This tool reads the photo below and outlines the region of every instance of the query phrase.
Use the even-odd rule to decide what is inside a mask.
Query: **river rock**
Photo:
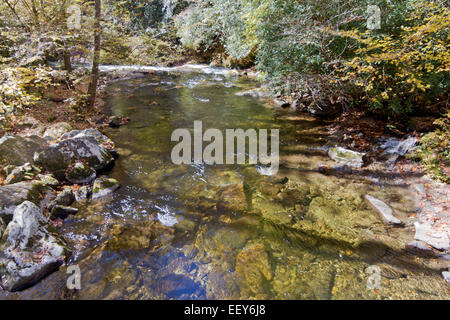
[[[22,182],[10,185],[0,186],[0,216],[6,217],[5,221],[10,221],[15,209],[18,205],[27,200],[32,202],[38,205],[43,206],[46,201],[47,197],[46,196],[53,193],[51,189],[41,182],[35,181],[30,182]]]
[[[75,197],[75,201],[85,200],[88,199],[89,195],[91,194],[91,190],[89,186],[83,186],[78,189],[73,191],[74,197]]]
[[[380,146],[381,149],[384,149],[383,155],[387,155],[389,159],[385,162],[388,169],[392,169],[397,161],[399,157],[403,156],[410,150],[415,147],[416,143],[417,143],[418,139],[414,137],[410,137],[404,140],[400,140],[394,137],[383,140],[384,141]]]
[[[101,177],[97,179],[96,179],[93,186],[93,190],[92,199],[96,199],[104,197],[111,194],[115,191],[120,187],[120,185],[118,181],[114,179],[105,177]]]
[[[48,206],[48,210],[52,212],[53,207],[58,206],[67,206],[71,205],[74,201],[74,196],[72,190],[69,188],[65,188],[56,198],[56,199],[51,202]]]
[[[247,209],[247,203],[245,194],[244,189],[244,183],[240,183],[236,184],[232,184],[227,186],[221,187],[217,194],[220,200],[218,207],[224,207],[230,210],[237,211],[242,211]]]
[[[72,129],[71,125],[65,122],[61,122],[50,125],[47,129],[46,129],[43,136],[45,139],[52,140],[57,140],[62,136],[67,133],[71,131]]]
[[[6,179],[6,184],[12,184],[20,182],[26,180],[32,180],[33,176],[34,176],[33,172],[33,168],[30,163],[27,163],[23,165],[18,167],[17,167],[10,172]]]
[[[73,215],[77,214],[79,210],[76,208],[74,208],[66,206],[54,205],[51,211],[50,217],[52,220],[60,218],[61,219],[66,219],[69,215]]]
[[[424,242],[439,250],[447,250],[450,248],[449,241],[448,233],[445,231],[440,231],[436,230],[431,226],[427,224],[422,224],[416,221],[414,224],[416,232],[415,233],[415,240],[419,240]]]
[[[36,136],[26,137],[17,136],[9,135],[4,135],[0,140],[0,164],[5,165],[12,165],[19,166],[24,164],[28,162],[32,163],[34,158],[34,154],[43,150],[48,144],[41,138]]]
[[[58,143],[52,145],[36,155],[35,159],[37,163],[53,174],[59,179],[64,179],[66,170],[69,168],[70,164],[76,161],[82,161],[96,170],[101,170],[110,166],[114,159],[110,153],[103,146],[98,143],[97,139],[91,136],[83,136],[64,140]]]
[[[113,154],[116,152],[115,146],[114,142],[105,135],[102,134],[99,130],[95,129],[86,129],[84,130],[74,130],[68,133],[61,136],[59,140],[62,141],[67,139],[71,139],[89,137],[95,138],[98,144],[102,145],[106,150]]]
[[[15,209],[13,219],[7,227],[2,237],[0,249],[0,284],[5,290],[12,291],[18,291],[30,286],[58,268],[63,262],[65,258],[65,249],[61,241],[48,231],[45,226],[47,221],[38,207],[29,201],[25,201]]]
[[[38,174],[37,177],[40,181],[46,185],[53,187],[55,187],[59,185],[59,181],[51,174],[44,175],[42,174]]]
[[[74,165],[68,168],[65,175],[66,179],[67,180],[73,184],[88,184],[92,182],[96,177],[96,171],[82,162],[76,162]]]
[[[254,298],[266,298],[266,296],[261,294],[265,292],[264,285],[266,282],[271,280],[273,276],[273,272],[269,261],[269,257],[263,243],[259,242],[250,242],[245,247],[237,256],[236,261],[236,276],[240,284],[242,297],[243,299]]]
[[[291,225],[293,220],[293,216],[287,210],[279,201],[272,200],[268,200],[257,196],[252,199],[252,206],[254,213],[261,214],[263,218],[275,224],[280,225]]]
[[[389,224],[394,225],[401,225],[402,223],[401,221],[394,216],[393,217],[393,212],[391,208],[386,204],[380,200],[373,197],[369,195],[365,195],[365,199],[372,209],[379,213],[379,214],[383,221],[384,221]]]
[[[341,147],[333,147],[328,150],[328,154],[330,158],[342,165],[346,165],[350,167],[356,168],[360,169],[363,165],[363,158],[365,154],[346,149]]]

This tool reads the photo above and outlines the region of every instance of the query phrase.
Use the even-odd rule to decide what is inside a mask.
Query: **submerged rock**
[[[103,146],[98,143],[97,139],[91,136],[83,136],[64,140],[56,144],[52,145],[43,151],[37,154],[35,160],[39,164],[52,173],[60,179],[65,178],[65,172],[74,161],[82,161],[96,170],[106,169],[112,163],[114,159],[110,153]]]
[[[101,178],[96,179],[93,186],[93,190],[92,199],[96,199],[104,197],[111,194],[115,191],[120,187],[120,185],[118,181],[114,179],[105,177],[101,177]]]
[[[415,240],[419,240],[424,242],[439,250],[448,250],[450,247],[448,232],[444,231],[440,231],[436,230],[431,226],[426,224],[422,224],[416,221],[414,224],[416,232],[415,233]]]
[[[383,221],[384,221],[389,224],[394,225],[401,225],[402,223],[399,219],[394,216],[393,217],[393,212],[391,208],[386,204],[380,200],[373,197],[369,195],[365,195],[365,198],[368,204],[377,212],[378,212]]]
[[[273,272],[269,261],[269,257],[263,243],[259,242],[252,242],[247,244],[243,250],[237,255],[236,262],[236,275],[240,284],[241,292],[241,298],[245,299],[252,298],[263,299],[268,297],[264,293],[268,291],[265,287],[266,282],[271,280],[273,276]]]
[[[389,157],[386,163],[388,169],[392,169],[399,157],[403,156],[410,150],[415,146],[418,141],[418,139],[414,137],[410,137],[404,140],[400,140],[396,138],[388,138],[381,144],[380,148],[384,150],[383,155],[387,155]]]
[[[32,163],[34,158],[34,154],[43,150],[48,144],[44,140],[37,136],[25,137],[8,135],[4,135],[0,140],[0,162],[4,165],[13,165],[18,166],[22,165],[26,163]]]
[[[252,200],[252,204],[253,210],[257,213],[261,213],[262,217],[267,220],[275,224],[280,225],[290,225],[293,221],[293,217],[280,202],[272,200],[267,200],[263,198],[259,197],[254,197]]]
[[[34,181],[32,182],[22,182],[14,184],[4,186],[0,186],[0,216],[4,216],[9,217],[13,215],[14,211],[18,205],[27,200],[39,205],[46,200],[44,195],[54,193],[50,188],[41,182]]]
[[[38,207],[29,201],[25,201],[15,209],[13,219],[7,227],[2,237],[0,249],[0,284],[5,290],[12,291],[20,290],[30,286],[58,268],[63,262],[65,258],[65,249],[60,240],[59,240],[45,228],[46,220]]]
[[[96,177],[96,172],[94,169],[82,162],[76,162],[75,164],[67,169],[65,176],[67,181],[68,181],[74,184],[88,184],[92,182]]]
[[[219,205],[228,209],[238,211],[242,211],[247,209],[247,204],[243,182],[238,184],[234,184],[220,188],[218,194],[220,201]]]
[[[333,147],[328,150],[328,153],[329,157],[340,164],[350,166],[348,167],[358,168],[358,169],[362,167],[364,163],[363,158],[365,154],[342,148],[343,147]]]

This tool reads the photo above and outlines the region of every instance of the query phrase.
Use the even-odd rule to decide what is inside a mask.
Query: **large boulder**
[[[79,130],[74,130],[67,133],[61,136],[59,140],[62,141],[62,140],[78,138],[89,137],[95,138],[98,144],[102,145],[102,146],[112,154],[114,155],[116,152],[115,145],[113,141],[106,136],[102,134],[99,130],[89,128],[91,129]]]
[[[72,163],[82,161],[96,170],[101,170],[110,166],[114,159],[110,152],[107,151],[104,146],[100,145],[95,137],[91,136],[82,136],[64,140],[60,142],[52,145],[36,155],[35,162],[54,174],[59,179],[64,179],[66,171]]]
[[[41,138],[37,136],[25,137],[10,135],[4,135],[0,140],[0,165],[12,165],[19,166],[24,164],[28,162],[33,162],[34,154],[43,150],[48,144]]]
[[[0,217],[3,217],[7,221],[11,220],[13,214],[17,206],[23,202],[27,200],[32,202],[41,207],[43,207],[48,197],[53,192],[48,186],[41,182],[37,181],[30,182],[22,182],[10,185],[0,186]]]
[[[14,217],[7,227],[1,239],[0,252],[0,284],[5,290],[12,291],[17,291],[29,287],[44,277],[58,268],[65,261],[66,251],[61,240],[47,230],[46,225],[46,219],[37,206],[29,201],[25,201],[14,210]]]

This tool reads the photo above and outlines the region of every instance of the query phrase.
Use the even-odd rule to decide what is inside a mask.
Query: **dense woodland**
[[[450,120],[449,102],[450,70],[450,8],[445,0],[335,0],[146,0],[128,1],[98,0],[92,1],[0,0],[0,119],[3,132],[11,130],[32,110],[36,112],[53,97],[51,88],[61,86],[67,89],[65,100],[80,121],[95,103],[100,64],[131,65],[175,65],[193,61],[218,66],[259,71],[259,80],[270,87],[273,95],[294,105],[297,110],[322,116],[335,117],[342,113],[350,114],[362,111],[385,122],[392,134],[405,135],[411,132],[421,136],[421,145],[412,157],[423,162],[440,180],[449,181],[448,170],[450,162],[449,134]],[[368,27],[377,16],[368,6],[379,8],[380,26]]]

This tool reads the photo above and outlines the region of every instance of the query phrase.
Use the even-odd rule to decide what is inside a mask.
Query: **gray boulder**
[[[30,202],[25,201],[15,209],[13,219],[8,225],[1,239],[0,254],[0,284],[4,289],[12,292],[27,288],[58,268],[65,261],[66,251],[61,241],[47,230],[45,226],[47,221],[37,206]]]
[[[65,134],[71,131],[72,129],[71,125],[65,122],[59,122],[49,126],[45,131],[43,136],[45,139],[52,140],[56,140],[58,139]]]
[[[0,164],[5,165],[12,165],[19,166],[24,164],[28,162],[32,163],[34,158],[34,154],[43,150],[48,144],[41,138],[37,136],[25,137],[9,135],[4,135],[0,140]]]
[[[105,177],[101,177],[101,178],[96,179],[93,186],[93,192],[92,199],[96,199],[104,197],[111,194],[115,191],[120,187],[120,185],[118,181],[114,179]]]
[[[68,168],[65,175],[66,179],[67,180],[73,184],[88,184],[92,182],[96,177],[96,171],[82,162],[76,162],[74,165]]]
[[[394,216],[393,217],[393,212],[391,208],[386,204],[380,200],[373,197],[369,195],[366,195],[365,198],[368,204],[379,214],[383,221],[384,221],[389,224],[394,225],[401,225],[402,223],[401,221]]]
[[[82,161],[96,170],[106,169],[114,160],[113,156],[103,146],[98,143],[97,139],[91,136],[83,136],[64,140],[56,144],[52,145],[43,151],[37,154],[35,158],[35,162],[40,165],[53,174],[59,179],[64,179],[66,171],[73,162]]]
[[[17,206],[23,202],[27,200],[32,202],[42,207],[44,206],[47,199],[53,192],[50,188],[41,182],[37,181],[30,182],[22,182],[10,185],[0,186],[0,217],[2,217],[7,221],[11,220],[11,218]]]
[[[360,168],[362,167],[364,163],[363,158],[365,154],[346,149],[341,147],[333,147],[328,150],[328,154],[330,158],[342,165],[346,165],[353,168]]]
[[[74,130],[60,137],[60,141],[77,138],[91,137],[95,139],[97,143],[101,145],[110,152],[114,153],[115,151],[115,146],[114,142],[105,135],[102,134],[99,130],[89,128],[91,129],[79,130]]]

